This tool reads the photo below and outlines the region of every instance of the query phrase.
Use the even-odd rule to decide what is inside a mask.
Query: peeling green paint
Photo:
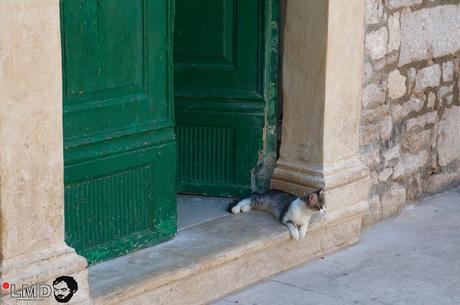
[[[277,154],[277,136],[278,128],[277,124],[278,114],[278,92],[279,84],[278,80],[279,66],[279,32],[280,8],[278,0],[265,0],[265,52],[264,56],[265,60],[264,73],[264,94],[266,102],[265,117],[265,123],[263,135],[263,147],[259,154],[259,160],[256,167],[252,170],[252,190],[255,192],[262,192],[267,191],[270,187],[270,181],[272,173],[276,164]]]

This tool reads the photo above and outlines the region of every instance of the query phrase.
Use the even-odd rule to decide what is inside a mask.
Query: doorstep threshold
[[[309,260],[319,255],[356,242],[359,237],[361,218],[351,216],[344,220],[334,224],[336,228],[331,231],[332,222],[319,219],[314,219],[306,239],[299,241],[292,241],[286,227],[282,225],[272,216],[264,212],[253,211],[238,215],[230,215],[180,231],[173,240],[92,266],[88,269],[89,275],[90,296],[93,304],[181,304],[205,304],[261,280]],[[339,225],[345,221],[347,226]]]

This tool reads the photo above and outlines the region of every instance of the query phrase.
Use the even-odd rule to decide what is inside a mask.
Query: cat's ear
[[[318,193],[319,197],[320,197],[324,195],[324,188],[321,188]]]
[[[318,195],[315,193],[311,193],[313,194],[310,194],[308,199],[310,204],[316,205],[317,203],[318,205]]]

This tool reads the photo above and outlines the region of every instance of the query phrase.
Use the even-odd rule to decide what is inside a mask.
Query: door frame
[[[279,61],[280,51],[280,0],[262,0],[264,3],[264,35],[263,74],[264,78],[263,83],[263,95],[266,102],[265,111],[265,121],[262,140],[264,145],[259,153],[259,160],[256,166],[253,170],[251,187],[253,192],[259,193],[271,189],[271,177],[276,164],[278,153],[278,134],[280,126],[278,126],[279,104],[280,102],[279,89],[280,59]]]

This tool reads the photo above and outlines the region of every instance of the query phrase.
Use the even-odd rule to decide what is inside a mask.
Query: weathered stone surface
[[[342,180],[344,179],[349,182],[341,186],[330,188],[324,192],[324,198],[328,213],[341,213],[341,211],[362,203],[368,199],[370,186],[370,182],[368,169],[360,162],[353,162],[349,164],[354,167],[346,169],[342,168],[345,172],[336,171],[336,177],[330,176],[325,178],[327,185],[334,186],[331,182],[335,179],[338,182],[337,178]],[[342,200],[347,197],[346,201]],[[359,166],[359,170],[355,168]],[[347,179],[344,175],[348,175]],[[337,165],[332,168],[337,168]],[[350,176],[355,178],[350,179]],[[327,172],[328,168],[324,171]],[[351,180],[355,180],[352,183]]]
[[[386,87],[386,83],[385,82],[382,82],[378,83],[372,83],[367,85],[364,91],[363,98],[363,106],[366,108],[374,108],[385,102]]]
[[[382,27],[378,30],[367,34],[365,44],[368,51],[370,55],[373,60],[377,60],[382,58],[387,54],[388,31],[386,27]]]
[[[386,2],[388,7],[391,9],[395,9],[413,5],[418,4],[420,4],[424,1],[422,0],[389,0]]]
[[[430,194],[439,192],[451,186],[460,182],[460,170],[450,172],[443,172],[429,176],[423,183],[423,188],[424,192],[426,192]]]
[[[436,7],[424,9],[413,12],[408,10],[404,10],[401,16],[401,49],[399,63],[400,66],[410,63],[410,62],[438,57],[457,52],[460,48],[460,5],[441,5]],[[389,1],[389,5],[400,4],[407,1]],[[423,1],[419,0],[420,4]]]
[[[386,151],[383,154],[385,168],[386,167],[390,166],[400,159],[400,145],[397,145]]]
[[[453,65],[454,73],[460,73],[460,55],[456,56],[453,60]]]
[[[391,177],[393,173],[393,169],[391,168],[387,168],[381,172],[378,177],[378,180],[381,182],[386,182]]]
[[[388,20],[389,36],[388,52],[391,52],[399,49],[401,40],[400,27],[400,14],[401,13],[397,12],[390,16]]]
[[[371,149],[366,151],[361,154],[361,160],[365,165],[371,169],[372,169],[378,166],[380,162],[380,156],[379,149]]]
[[[363,72],[364,82],[367,83],[368,83],[373,75],[373,69],[371,64],[367,62],[367,63],[364,64]]]
[[[396,64],[398,61],[399,57],[399,53],[397,52],[394,52],[390,53],[390,54],[386,56],[386,62],[387,66],[390,65]]]
[[[386,217],[392,216],[394,214],[405,204],[406,200],[406,195],[407,193],[405,188],[397,183],[393,183],[389,190],[384,193],[382,199],[382,208],[383,216]]]
[[[361,126],[360,129],[360,145],[362,146],[366,146],[378,140],[379,138],[379,127],[376,125],[370,125],[366,126]]]
[[[382,205],[380,201],[380,199],[378,195],[373,195],[369,200],[369,208],[367,212],[363,217],[363,224],[362,222],[363,227],[366,227],[379,221],[382,217]]]
[[[376,24],[382,21],[382,19],[384,15],[384,6],[382,2],[384,1],[380,0],[366,0],[366,11],[365,20],[366,24]]]
[[[380,139],[383,141],[385,141],[391,138],[392,133],[393,129],[393,123],[391,117],[392,116],[385,116],[379,124],[379,129]]]
[[[416,80],[416,84],[414,90],[414,92],[419,93],[423,92],[426,88],[431,87],[435,87],[439,85],[440,84],[441,74],[441,69],[439,64],[435,64],[419,70],[417,73]]]
[[[389,113],[389,107],[391,107],[387,104],[384,104],[374,109],[363,109],[362,111],[362,115],[365,120],[370,124],[374,124],[379,121],[382,117],[386,117]]]
[[[365,158],[373,174],[371,201],[373,194],[378,193],[383,197],[382,188],[386,185],[390,185],[397,179],[404,180],[405,194],[406,200],[422,193],[421,185],[427,174],[439,172],[440,166],[438,154],[440,140],[437,135],[445,132],[443,153],[443,164],[456,161],[455,156],[460,160],[460,148],[449,142],[455,132],[460,139],[460,131],[446,127],[455,125],[453,117],[448,119],[449,108],[459,104],[460,88],[459,74],[460,68],[460,2],[446,5],[443,1],[425,0],[397,0],[375,1],[366,1],[368,31],[371,31],[366,38],[366,45],[372,65],[368,63],[368,74],[365,78],[373,83],[363,87],[365,91],[363,100],[362,119],[363,130],[361,144],[366,143],[367,147]],[[382,87],[378,88],[378,79],[386,80],[387,93],[383,103]],[[387,40],[387,55],[383,55],[383,43]],[[380,1],[386,6],[384,13],[380,11]],[[390,150],[383,149],[382,145],[393,145]],[[382,26],[386,20],[387,34]],[[443,126],[439,121],[442,113]],[[378,196],[374,202],[379,202]]]
[[[389,57],[383,57],[383,58],[376,60],[373,61],[373,63],[375,71],[379,71],[386,67],[387,65],[387,58]]]
[[[442,64],[442,69],[443,81],[445,82],[449,82],[453,80],[454,70],[454,65],[452,61],[449,61]]]
[[[417,71],[415,68],[411,67],[407,72],[408,84],[408,89],[409,93],[411,93],[415,85],[416,81],[416,75]]]
[[[406,177],[413,174],[427,163],[429,157],[428,153],[425,149],[416,155],[405,155],[395,167],[394,169],[393,178],[397,179],[399,178]]]
[[[436,94],[433,92],[429,92],[427,100],[427,106],[429,109],[434,108],[434,107],[436,103]]]
[[[460,99],[460,74],[459,74],[457,87],[458,91],[457,97]]]
[[[406,77],[402,75],[401,74],[399,70],[395,70],[391,72],[390,71],[388,78],[388,85],[389,97],[393,99],[397,99],[403,97],[406,91]]]
[[[432,111],[434,112],[429,112],[425,114],[425,120],[427,124],[435,124],[437,121],[437,113],[438,115],[437,111]]]
[[[440,100],[440,101],[444,98],[452,94],[454,90],[454,85],[452,84],[450,85],[448,85],[439,87],[438,92],[438,100]]]
[[[371,185],[376,185],[378,182],[378,175],[376,169],[375,169],[371,171],[370,171],[369,175],[370,177],[370,181]]]
[[[341,214],[334,213],[326,217],[313,219],[305,239],[293,242],[286,228],[270,215],[256,212],[222,218],[181,231],[176,238],[166,243],[90,267],[89,271],[92,305],[139,304],[172,305],[196,305],[207,304],[232,292],[303,263],[314,258],[347,246],[358,241],[361,229],[361,216],[367,207],[363,204],[354,211],[345,211]]]
[[[439,124],[438,135],[438,149],[439,163],[441,166],[445,166],[455,160],[460,160],[460,107],[454,106],[450,109],[446,109],[446,110]]]
[[[425,98],[420,98],[412,96],[410,100],[406,102],[401,105],[394,105],[392,111],[392,115],[395,120],[398,121],[404,118],[409,114],[412,112],[419,112],[423,107],[425,103]]]
[[[444,99],[445,101],[445,106],[449,106],[453,103],[454,99],[454,97],[451,93],[451,95],[449,95]]]
[[[408,120],[406,124],[407,130],[408,131],[412,131],[422,129],[424,128],[426,124],[432,124],[436,123],[437,119],[437,111],[432,111],[434,112],[429,112],[424,115],[414,118]]]
[[[431,130],[425,130],[419,133],[410,133],[405,136],[402,142],[402,146],[408,151],[412,153],[418,152],[420,149],[428,145],[431,145]]]

